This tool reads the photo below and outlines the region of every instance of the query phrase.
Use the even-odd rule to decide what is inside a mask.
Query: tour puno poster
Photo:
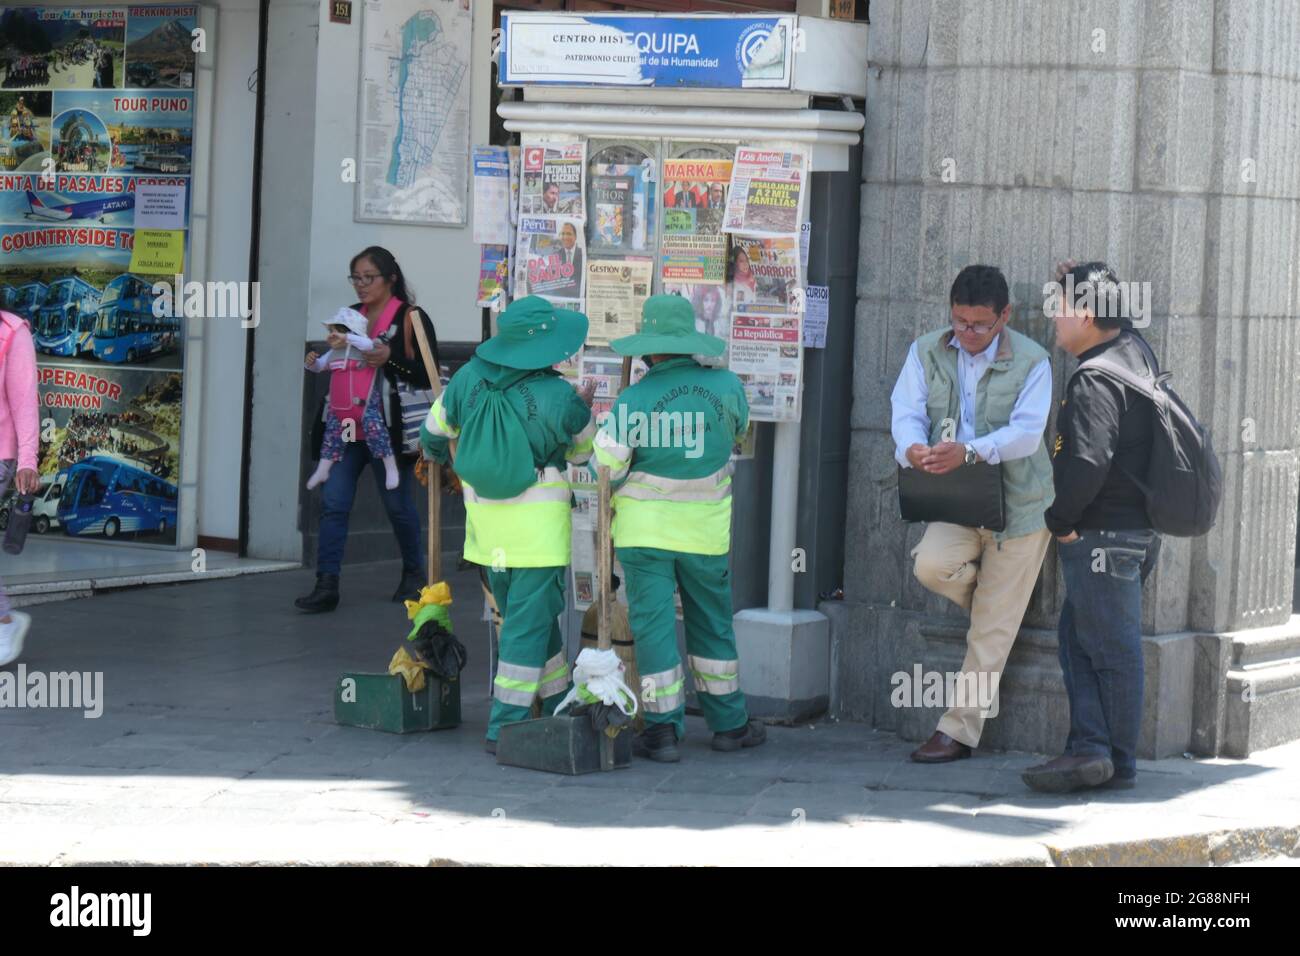
[[[361,25],[362,75],[358,118],[359,156],[355,218],[359,220],[434,225],[465,225],[468,213],[470,133],[470,68],[472,17],[469,0],[365,0]]]
[[[784,150],[742,146],[737,148],[722,231],[761,236],[799,236],[801,226],[808,163],[805,153],[797,149]]]

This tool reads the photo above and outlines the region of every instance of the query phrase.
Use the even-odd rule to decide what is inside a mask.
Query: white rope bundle
[[[638,698],[622,680],[623,666],[613,649],[602,650],[587,648],[580,652],[574,664],[574,686],[554,711],[557,715],[573,704],[583,703],[578,695],[579,688],[585,688],[587,692],[601,700],[604,704],[617,707],[629,717],[635,716],[638,708]]]

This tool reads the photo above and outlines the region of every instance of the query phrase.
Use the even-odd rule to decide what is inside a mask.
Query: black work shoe
[[[1114,776],[1099,786],[1099,789],[1118,790],[1131,790],[1136,788],[1137,783],[1136,776],[1121,777],[1119,776]]]
[[[675,727],[670,723],[647,724],[645,731],[633,738],[633,752],[636,756],[660,762],[679,762],[680,756],[677,744]]]
[[[766,740],[766,726],[759,721],[750,719],[744,726],[730,731],[714,733],[712,741],[712,749],[716,751],[729,752],[760,745]]]
[[[492,739],[485,739],[485,751],[490,754],[495,755],[497,751],[497,741]]]
[[[339,576],[334,574],[318,574],[314,588],[310,594],[295,600],[295,607],[307,613],[317,613],[334,611],[339,602]]]
[[[412,572],[404,569],[400,582],[391,599],[394,604],[409,600],[418,602],[421,591],[426,583],[424,572]]]
[[[1046,763],[1028,768],[1021,775],[1024,782],[1029,788],[1039,792],[1062,793],[1101,786],[1110,780],[1114,773],[1112,761],[1107,757],[1096,755],[1063,755]]]

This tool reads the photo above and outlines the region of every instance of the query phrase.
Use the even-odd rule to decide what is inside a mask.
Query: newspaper
[[[664,283],[663,293],[679,295],[690,301],[695,315],[695,323],[697,331],[720,338],[724,343],[729,343],[730,329],[731,296],[726,286],[700,283]],[[695,356],[703,364],[724,367],[728,365],[727,352],[725,348],[721,356]]]
[[[829,313],[829,287],[813,285],[806,287],[805,300],[803,339],[805,348],[825,348]]]
[[[738,146],[722,231],[761,236],[799,236],[803,219],[804,183],[807,167],[806,154],[801,150],[773,150]]]
[[[661,242],[661,278],[664,283],[721,284],[725,282],[727,243],[721,229],[732,163],[728,160],[664,160],[663,231]]]
[[[499,311],[505,304],[505,299],[508,293],[509,265],[509,245],[488,244],[480,247],[481,251],[478,292],[476,304],[480,307],[493,308]]]
[[[555,300],[568,300],[567,307],[581,308],[585,270],[584,234],[580,220],[568,217],[537,217],[521,216],[518,240],[521,295],[538,295]]]
[[[472,155],[474,193],[473,212],[473,239],[475,243],[500,245],[509,243],[510,217],[510,159],[508,149],[503,146],[475,146]]]
[[[520,190],[520,216],[569,216],[585,220],[585,145],[584,141],[535,143],[526,140],[522,147],[522,178]]]
[[[756,421],[798,421],[801,413],[802,371],[801,319],[799,315],[768,315],[737,312],[732,319],[729,367],[741,378],[750,407],[751,418]]]
[[[590,176],[591,209],[589,216],[589,248],[604,254],[650,253],[653,235],[646,215],[653,177],[653,171],[640,164],[604,164],[593,165]]]
[[[582,351],[579,377],[580,383],[584,386],[590,383],[595,385],[595,397],[603,399],[617,397],[620,391],[623,358],[610,349],[587,345]]]
[[[798,311],[800,276],[797,237],[764,238],[735,236],[732,241],[732,284],[733,311],[772,314],[784,314]]]
[[[588,262],[586,281],[586,312],[590,321],[587,343],[605,346],[614,339],[637,333],[640,323],[642,306],[650,293],[653,265],[650,259],[629,259],[592,260]]]

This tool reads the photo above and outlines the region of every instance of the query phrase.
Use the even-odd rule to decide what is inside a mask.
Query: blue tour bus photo
[[[153,313],[154,296],[151,282],[129,273],[122,273],[109,282],[101,296],[93,338],[93,350],[96,358],[113,363],[130,363],[174,348],[179,330],[179,316],[155,317]]]
[[[43,282],[34,281],[18,287],[13,311],[21,315],[31,325],[37,312],[44,301],[48,288]]]
[[[10,311],[14,310],[18,295],[17,289],[7,284],[5,284],[0,287],[0,308]]]
[[[48,354],[74,357],[93,351],[92,334],[95,327],[101,294],[99,289],[78,276],[66,276],[50,284],[45,300],[34,321],[36,350]]]
[[[57,508],[58,519],[68,535],[85,535],[100,534],[111,539],[125,533],[155,532],[162,534],[175,527],[177,512],[177,486],[142,469],[110,457],[92,456],[69,467]]]

